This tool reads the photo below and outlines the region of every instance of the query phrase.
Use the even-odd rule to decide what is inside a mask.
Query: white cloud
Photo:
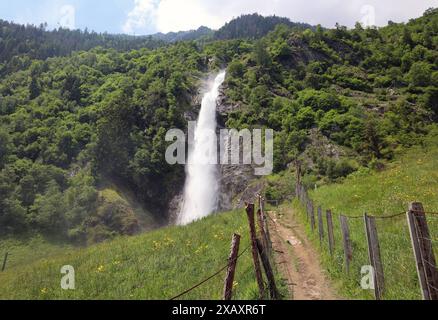
[[[156,9],[156,5],[155,1],[151,0],[134,0],[134,8],[129,12],[125,23],[122,28],[123,32],[131,34],[139,30],[147,28],[149,24],[154,24],[155,22]]]
[[[64,0],[45,0],[38,7],[34,8],[28,7],[24,7],[17,16],[15,16],[13,20],[18,23],[25,24],[29,23],[31,24],[38,25],[42,23],[47,23],[49,29],[52,29],[60,27],[72,29],[76,29],[76,7],[70,4],[66,4]]]
[[[75,27],[75,22],[76,10],[74,6],[70,5],[63,5],[59,10],[59,22],[60,26],[73,30],[76,26]]]
[[[128,14],[127,19],[123,27],[123,31],[129,33],[137,32],[141,33],[153,29],[163,32],[176,31],[195,29],[202,25],[214,28],[218,28],[238,15],[256,12],[265,15],[285,16],[296,22],[306,22],[314,25],[319,24],[328,27],[333,27],[336,22],[351,27],[358,21],[375,21],[376,25],[385,25],[390,20],[401,22],[420,16],[427,8],[437,6],[436,0],[384,0],[314,0],[310,1],[296,0],[219,0],[134,0],[134,9]],[[375,15],[371,18],[363,16],[371,12]],[[366,14],[363,10],[364,6],[368,9]],[[374,11],[369,10],[374,7]]]
[[[156,26],[159,31],[164,32],[177,31],[195,29],[203,25],[213,28],[219,28],[223,23],[223,18],[206,5],[206,1],[196,0],[162,0],[159,5],[156,12],[157,14]]]

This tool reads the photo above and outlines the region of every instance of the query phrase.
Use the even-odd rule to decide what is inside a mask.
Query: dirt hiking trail
[[[291,208],[279,207],[267,212],[269,223],[269,229],[274,253],[274,257],[278,270],[286,281],[288,289],[290,294],[289,299],[294,300],[335,300],[340,299],[335,292],[332,285],[321,267],[317,253],[308,240],[306,236],[303,228],[297,221]]]

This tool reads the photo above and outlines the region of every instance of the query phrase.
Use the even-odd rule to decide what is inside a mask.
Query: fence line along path
[[[359,216],[354,216],[343,213],[339,215],[340,229],[340,233],[342,236],[342,248],[344,255],[344,263],[346,272],[351,273],[351,264],[354,259],[354,254],[351,230],[349,226],[349,219],[363,219],[365,228],[364,229],[369,262],[373,269],[374,294],[376,299],[383,299],[385,294],[385,278],[384,273],[385,265],[381,258],[381,252],[379,238],[379,233],[376,227],[376,219],[390,222],[392,219],[406,215],[412,246],[422,297],[426,300],[438,300],[438,272],[433,247],[433,240],[431,237],[426,214],[433,215],[438,214],[434,212],[425,213],[422,203],[415,202],[410,204],[407,212],[398,213],[381,216],[374,216],[366,214]],[[301,181],[300,168],[297,168],[297,176],[295,190],[295,196],[301,203],[306,212],[307,220],[309,222],[312,233],[314,229],[313,209],[316,204],[311,200],[307,191]],[[333,213],[330,209],[326,211],[327,233],[327,246],[332,257],[336,246],[334,235]],[[318,226],[319,238],[322,248],[325,239],[322,209],[320,205],[318,207]]]

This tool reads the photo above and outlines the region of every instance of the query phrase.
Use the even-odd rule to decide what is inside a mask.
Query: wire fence
[[[350,284],[357,283],[356,272],[361,270],[363,266],[371,266],[373,270],[373,282],[370,288],[374,290],[375,299],[417,299],[421,296],[428,300],[438,300],[438,273],[436,265],[435,254],[438,248],[438,212],[425,211],[421,203],[412,203],[405,212],[388,213],[384,215],[351,215],[324,210],[310,199],[309,194],[298,178],[295,193],[304,210],[309,227],[309,231],[315,239],[319,239],[322,251],[328,249],[331,262],[340,268],[333,271],[341,277],[346,276],[341,272],[346,272],[351,279]]]
[[[220,275],[227,269],[227,273],[225,278],[223,295],[225,300],[230,300],[232,295],[233,283],[237,261],[251,248],[253,262],[255,275],[259,291],[259,299],[266,299],[269,292],[269,298],[273,300],[281,299],[281,295],[277,289],[274,270],[271,263],[271,259],[273,258],[271,250],[272,246],[268,225],[266,222],[267,216],[264,211],[264,200],[262,196],[258,194],[256,196],[259,202],[259,208],[256,214],[254,204],[246,204],[246,210],[249,226],[250,244],[238,254],[241,235],[234,234],[232,239],[230,256],[227,260],[227,264],[220,268],[209,276],[169,299],[170,300],[175,300],[182,297],[203,285],[212,279]],[[261,265],[263,266],[264,274],[263,276]],[[268,292],[264,291],[267,286]]]
[[[230,263],[234,263],[248,250],[250,246],[247,246],[237,257],[237,258],[232,261],[228,261],[228,263],[218,270],[211,275],[207,277],[191,287],[187,289],[175,296],[169,299],[170,301],[175,300],[185,295],[199,287],[215,277],[220,275],[226,269],[227,269]]]

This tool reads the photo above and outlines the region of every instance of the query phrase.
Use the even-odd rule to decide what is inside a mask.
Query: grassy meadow
[[[0,274],[0,299],[170,299],[207,277],[226,265],[233,233],[238,233],[242,235],[240,252],[249,245],[249,233],[246,213],[242,210],[208,217],[185,227],[170,227],[133,237],[125,237],[86,248],[64,247],[45,243],[42,239],[22,242],[7,240],[0,241],[0,251],[9,250],[11,254],[11,263],[7,265],[6,271]],[[258,294],[250,251],[248,249],[238,261],[233,299],[256,299]],[[221,299],[225,270],[222,273],[184,296],[180,299]],[[60,284],[62,276],[60,270],[65,264],[75,267],[76,289],[67,291],[61,289]]]
[[[306,218],[304,207],[296,200],[291,204],[294,208],[299,220],[305,224],[308,234],[314,243],[320,250],[324,266],[332,278],[338,283],[341,290],[340,294],[351,299],[374,299],[372,291],[361,289],[361,266],[369,265],[363,219],[349,219],[349,224],[353,248],[353,258],[350,274],[345,271],[339,215],[356,216],[366,213],[376,216],[387,216],[407,211],[408,203],[416,201],[422,202],[426,211],[438,212],[438,148],[430,147],[425,149],[418,147],[410,150],[393,162],[383,172],[360,171],[350,176],[342,183],[323,186],[309,192],[310,198],[314,200],[315,210],[319,206],[323,208],[325,234],[327,231],[325,213],[326,209],[331,209],[334,213],[333,217],[336,249],[333,258],[329,254],[326,236],[321,246],[316,231],[312,233]],[[421,295],[409,233],[405,214],[391,219],[376,219],[385,279],[385,288],[384,299],[421,299]],[[428,214],[427,219],[433,243],[435,254],[438,258],[438,216]]]

